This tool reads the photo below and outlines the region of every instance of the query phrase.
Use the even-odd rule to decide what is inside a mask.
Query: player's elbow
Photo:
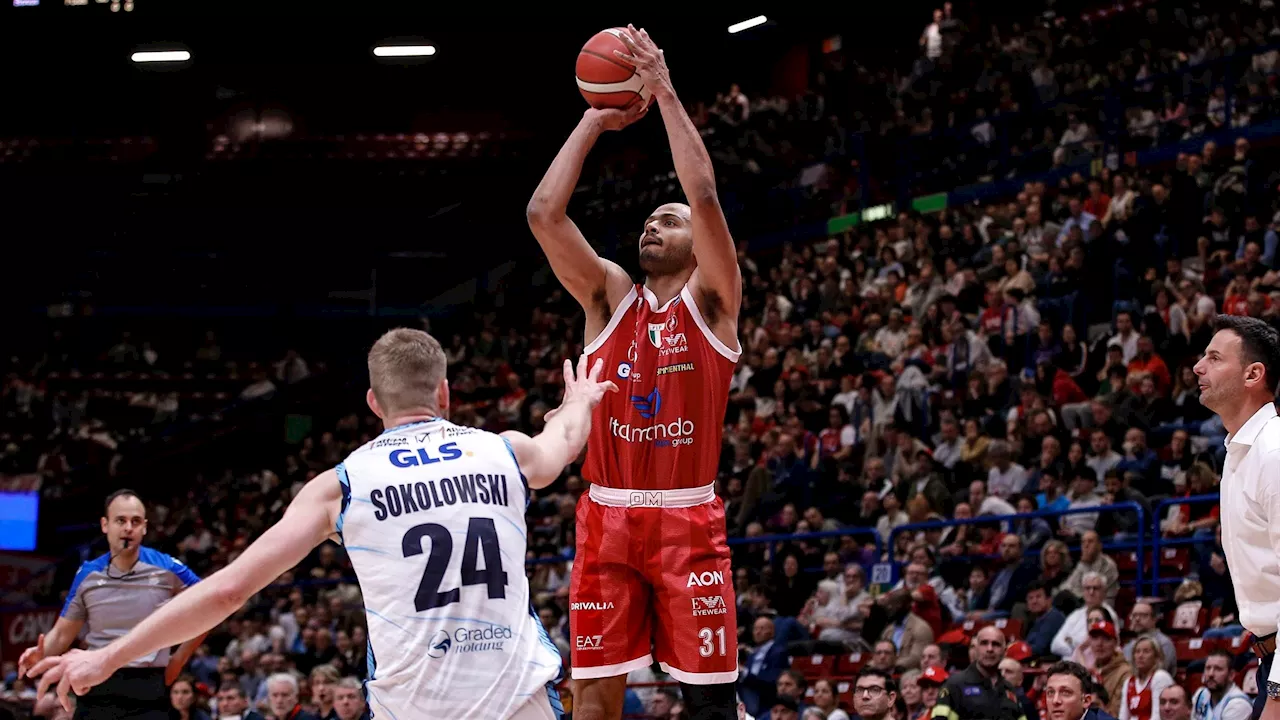
[[[233,578],[227,578],[225,582],[218,583],[213,593],[213,603],[221,616],[229,616],[243,606],[251,597],[254,590],[241,580]],[[213,582],[212,578],[205,582]]]
[[[564,216],[563,208],[556,208],[552,202],[539,195],[535,195],[526,206],[526,219],[531,228],[547,227],[552,224],[559,218]]]
[[[693,183],[687,192],[690,208],[716,209],[719,207],[718,196],[714,174]]]

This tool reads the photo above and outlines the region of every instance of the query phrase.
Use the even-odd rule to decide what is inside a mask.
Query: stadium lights
[[[131,60],[136,63],[179,62],[184,62],[190,60],[191,56],[191,52],[184,50],[177,50],[173,51],[152,51],[136,52],[132,54]]]
[[[758,16],[733,24],[728,27],[728,33],[735,34],[758,26],[767,22],[767,17],[763,15]]]
[[[436,52],[435,46],[431,45],[398,45],[396,46],[381,46],[375,47],[373,51],[375,56],[380,57],[412,57],[433,56]]]

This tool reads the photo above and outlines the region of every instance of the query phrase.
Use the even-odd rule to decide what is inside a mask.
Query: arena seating
[[[1280,327],[1277,50],[1280,22],[1274,11],[1232,1],[1230,13],[1177,2],[1170,7],[1140,4],[1105,16],[1027,18],[992,35],[978,16],[947,24],[942,54],[896,70],[843,50],[824,54],[823,80],[800,98],[725,96],[695,104],[744,253],[743,358],[733,381],[718,486],[733,537],[742,666],[755,648],[749,622],[768,615],[792,652],[786,666],[760,672],[799,671],[809,705],[814,681],[833,679],[839,706],[852,712],[850,679],[871,661],[889,620],[884,597],[921,562],[934,593],[918,593],[913,610],[960,668],[969,637],[991,624],[1012,641],[1029,640],[1037,619],[1025,609],[1026,577],[1043,579],[1064,615],[1081,606],[1081,561],[1107,575],[1108,603],[1128,642],[1131,611],[1145,604],[1176,650],[1177,680],[1194,693],[1205,656],[1218,647],[1237,655],[1237,683],[1244,686],[1252,651],[1238,619],[1216,526],[1215,494],[1225,432],[1198,403],[1190,371],[1216,312],[1258,316]],[[273,417],[306,416],[311,430],[227,459],[195,451],[149,497],[157,544],[205,574],[223,565],[280,513],[301,483],[378,433],[376,422],[361,409],[354,371],[321,392],[281,392],[255,407]],[[41,431],[54,427],[55,400],[30,403],[29,396],[88,395],[113,418],[108,430],[126,463],[153,450],[130,439],[140,395],[176,394],[181,412],[216,417],[243,391],[252,372],[281,358],[241,352],[240,365],[210,372],[178,361],[165,371],[83,368],[11,367],[3,397],[3,473],[46,472],[45,494],[69,491],[74,467],[102,468],[110,457],[71,457],[64,435],[25,438],[31,447],[6,449],[39,413]],[[558,399],[557,365],[581,349],[581,313],[561,294],[542,288],[543,302],[433,326],[449,353],[459,423],[536,431]],[[190,670],[208,692],[220,681],[219,657],[261,632],[287,667],[330,662],[359,677],[365,670],[359,597],[343,552],[321,549],[217,632]],[[530,579],[544,621],[568,663],[568,576],[574,544],[573,508],[586,483],[574,467],[530,503]],[[585,226],[616,236],[613,224],[676,190],[668,159],[656,149],[595,158],[581,190]],[[344,139],[342,152],[494,154],[486,137]],[[629,708],[645,705],[667,678],[648,668],[634,673]],[[313,631],[333,633],[333,647],[287,632],[280,615],[301,613]],[[827,220],[893,202],[889,216],[828,231]],[[941,192],[960,200],[927,212],[908,211],[914,196]],[[1036,698],[1047,655],[1025,657],[1028,696]],[[1136,503],[1138,513],[1054,515],[1055,511]],[[38,162],[37,144],[0,145],[12,162]],[[226,657],[237,677],[257,678],[261,658]],[[234,163],[244,150],[227,141],[210,149],[211,162]],[[1002,558],[999,543],[1006,533],[1021,538],[1021,558]],[[991,585],[1002,569],[1025,568],[1004,582],[1004,597],[993,603]],[[318,348],[306,356],[314,365],[352,363]],[[1101,555],[1083,559],[1091,530],[1100,536]],[[757,697],[747,707],[757,718],[769,712],[768,697]],[[1060,542],[1071,556],[1058,566],[1045,560]],[[846,568],[862,571],[863,588],[846,584]],[[80,559],[72,555],[57,567],[65,575]],[[1163,42],[1138,51],[1135,36]],[[6,677],[13,700],[25,691]],[[970,526],[952,520],[992,517]]]

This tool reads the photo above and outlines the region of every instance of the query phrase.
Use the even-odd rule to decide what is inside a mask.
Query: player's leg
[[[581,680],[575,679],[573,687],[573,720],[617,720],[621,717],[625,701],[626,675],[619,675],[610,677]]]
[[[688,716],[691,720],[737,720],[737,703],[736,684],[731,682],[708,685],[698,685],[681,682],[683,702]]]
[[[622,711],[627,673],[652,664],[651,645],[652,625],[649,612],[652,591],[636,567],[641,567],[645,543],[642,535],[634,535],[627,508],[600,505],[587,496],[580,498],[577,516],[577,547],[570,585],[570,616],[573,692],[573,717],[577,720],[618,720]]]
[[[687,712],[696,720],[735,720],[737,716],[735,685],[738,671],[736,610],[729,550],[726,542],[723,506],[718,500],[690,508],[662,509],[654,531],[662,536],[662,549],[651,562],[649,577],[655,585],[655,656],[665,671],[681,683]]]

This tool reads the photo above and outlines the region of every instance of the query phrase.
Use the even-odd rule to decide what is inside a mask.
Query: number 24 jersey
[[[373,714],[389,718],[434,717],[507,717],[562,673],[560,654],[531,610],[528,583],[525,575],[527,486],[507,441],[497,435],[437,419],[390,429],[351,454],[336,470],[343,487],[343,510],[337,526],[356,573],[366,608],[369,644],[368,701]]]

